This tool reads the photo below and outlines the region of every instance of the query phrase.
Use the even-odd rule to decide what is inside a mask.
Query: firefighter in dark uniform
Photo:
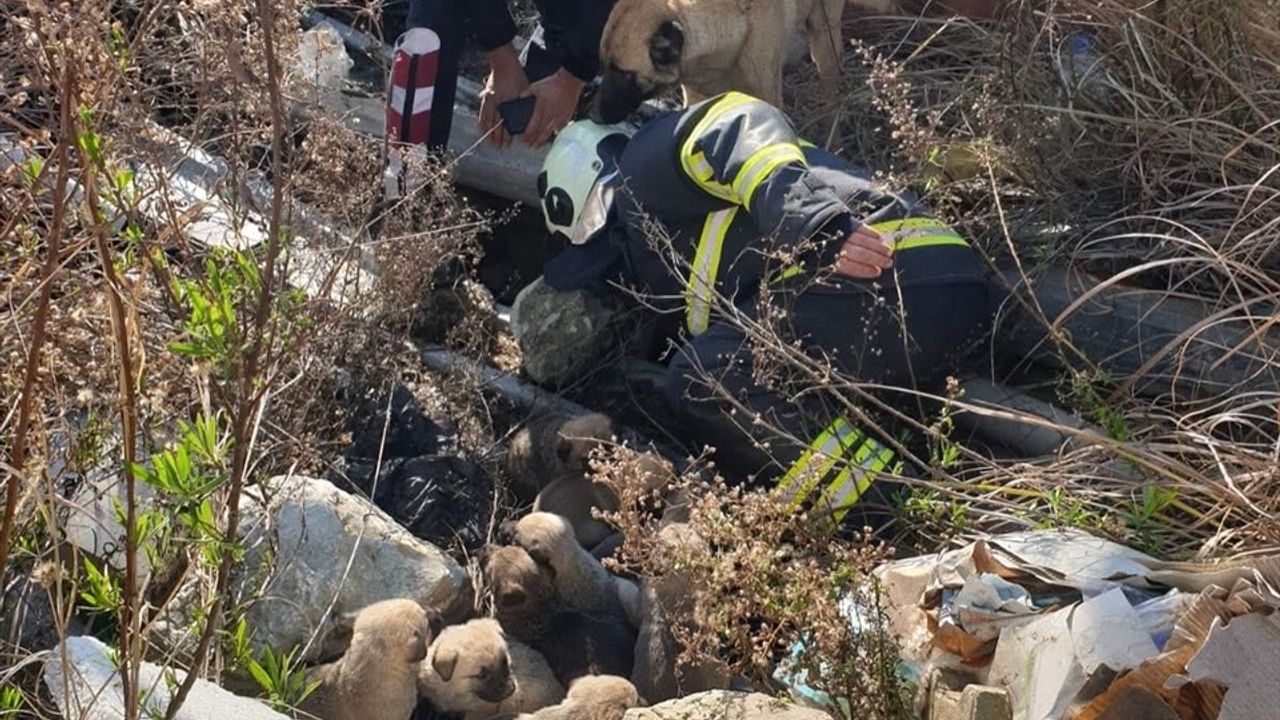
[[[517,30],[510,13],[507,0],[410,0],[408,28],[428,28],[437,35],[441,55],[439,80],[435,83],[434,122],[430,145],[445,147],[449,133],[462,31],[465,20],[490,63],[490,71],[480,109],[481,131],[496,145],[506,145],[511,140],[501,124],[497,106],[503,102],[530,95],[536,98],[534,112],[522,139],[531,146],[542,146],[574,117],[583,87],[598,75],[600,40],[614,0],[534,0],[540,14],[545,46],[530,54],[539,60],[522,67],[513,43]]]
[[[663,391],[688,437],[716,448],[716,465],[736,476],[770,484],[795,507],[828,509],[831,520],[877,524],[888,498],[889,478],[900,465],[890,447],[866,432],[828,395],[806,391],[799,399],[773,382],[761,382],[753,369],[752,350],[743,329],[758,321],[762,293],[773,306],[785,305],[784,339],[803,348],[809,357],[828,359],[843,376],[876,386],[939,393],[962,350],[987,331],[992,301],[980,257],[956,231],[929,216],[908,192],[892,192],[871,181],[867,172],[798,138],[785,114],[764,102],[733,91],[654,119],[629,138],[627,128],[580,121],[565,128],[552,146],[539,181],[548,228],[570,244],[544,267],[544,282],[558,290],[598,290],[617,283],[644,293],[643,306],[679,323]],[[668,241],[655,244],[655,226]]]

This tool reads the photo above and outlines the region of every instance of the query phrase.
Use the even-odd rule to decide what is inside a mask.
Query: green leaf
[[[123,197],[126,195],[128,190],[134,179],[135,175],[134,171],[129,168],[123,168],[114,172],[113,180],[116,192],[118,196]]]
[[[33,187],[35,186],[44,170],[45,162],[43,158],[38,156],[32,156],[22,165],[22,172],[25,179],[29,186]]]
[[[252,677],[264,691],[271,693],[274,687],[271,677],[266,672],[260,663],[255,659],[251,658],[247,660],[246,667]]]

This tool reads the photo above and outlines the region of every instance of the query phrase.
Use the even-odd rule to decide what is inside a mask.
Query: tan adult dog
[[[683,87],[686,106],[728,90],[739,91],[781,107],[782,71],[791,40],[798,31],[803,33],[827,93],[835,94],[843,52],[842,23],[845,4],[867,10],[884,12],[896,8],[896,0],[617,0],[602,35],[601,57],[604,70],[602,83],[592,107],[592,118],[599,122],[620,122],[644,101],[678,85]]]

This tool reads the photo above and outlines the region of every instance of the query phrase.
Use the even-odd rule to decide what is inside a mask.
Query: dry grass
[[[1203,301],[1208,319],[1170,343],[1162,356],[1176,369],[1183,354],[1205,351],[1211,327],[1228,323],[1252,341],[1263,339],[1258,365],[1274,364],[1280,287],[1280,73],[1280,7],[1258,0],[1231,3],[1181,2],[1156,5],[1062,0],[1046,3],[1010,2],[997,22],[983,23],[936,17],[851,20],[854,50],[847,58],[839,120],[833,131],[799,72],[792,101],[807,137],[824,140],[895,181],[923,189],[928,201],[980,243],[993,264],[1033,277],[1049,264],[1069,265],[1124,286],[1152,289]],[[915,491],[909,517],[934,539],[965,537],[998,527],[1067,524],[1086,525],[1160,554],[1216,556],[1275,548],[1280,542],[1280,414],[1280,391],[1242,377],[1240,386],[1208,394],[1134,394],[1136,376],[1118,375],[1059,332],[1053,354],[1070,368],[1046,394],[1102,426],[1102,437],[1084,437],[1079,449],[1027,464],[995,463],[974,452]],[[1091,34],[1095,56],[1074,70],[1065,51],[1077,31]],[[1016,315],[1054,321],[1025,295]],[[1248,344],[1207,348],[1217,355],[1260,351]],[[1084,82],[1071,80],[1089,66]]]

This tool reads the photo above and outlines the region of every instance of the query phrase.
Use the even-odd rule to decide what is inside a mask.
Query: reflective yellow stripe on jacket
[[[886,221],[870,225],[871,228],[882,234],[895,251],[947,245],[969,246],[967,242],[953,229],[947,224],[937,220],[926,218],[908,218],[900,220]],[[804,270],[799,266],[792,266],[781,269],[771,281],[776,283],[801,274]]]
[[[698,140],[703,137],[712,125],[730,111],[760,100],[739,92],[729,92],[711,106],[695,125],[680,148],[680,161],[686,173],[697,185],[710,194],[720,199],[737,204],[748,205],[758,187],[780,166],[789,162],[805,163],[805,156],[799,146],[790,142],[781,142],[758,149],[743,163],[729,184],[723,184],[716,180],[714,170],[707,161],[704,153],[696,147]]]
[[[931,246],[948,245],[968,246],[966,242],[958,233],[945,223],[929,218],[908,218],[871,224],[870,228],[879,232],[895,251]]]
[[[729,228],[732,224],[739,208],[735,206],[708,214],[695,252],[685,290],[686,325],[690,335],[697,336],[706,331],[714,298],[716,279],[725,237]]]
[[[813,505],[826,511],[828,521],[834,526],[839,524],[875,481],[876,474],[885,471],[895,459],[893,451],[853,426],[843,418],[838,418],[815,438],[777,483],[775,489],[793,512],[805,504],[828,477],[836,470],[835,477],[813,499]]]

